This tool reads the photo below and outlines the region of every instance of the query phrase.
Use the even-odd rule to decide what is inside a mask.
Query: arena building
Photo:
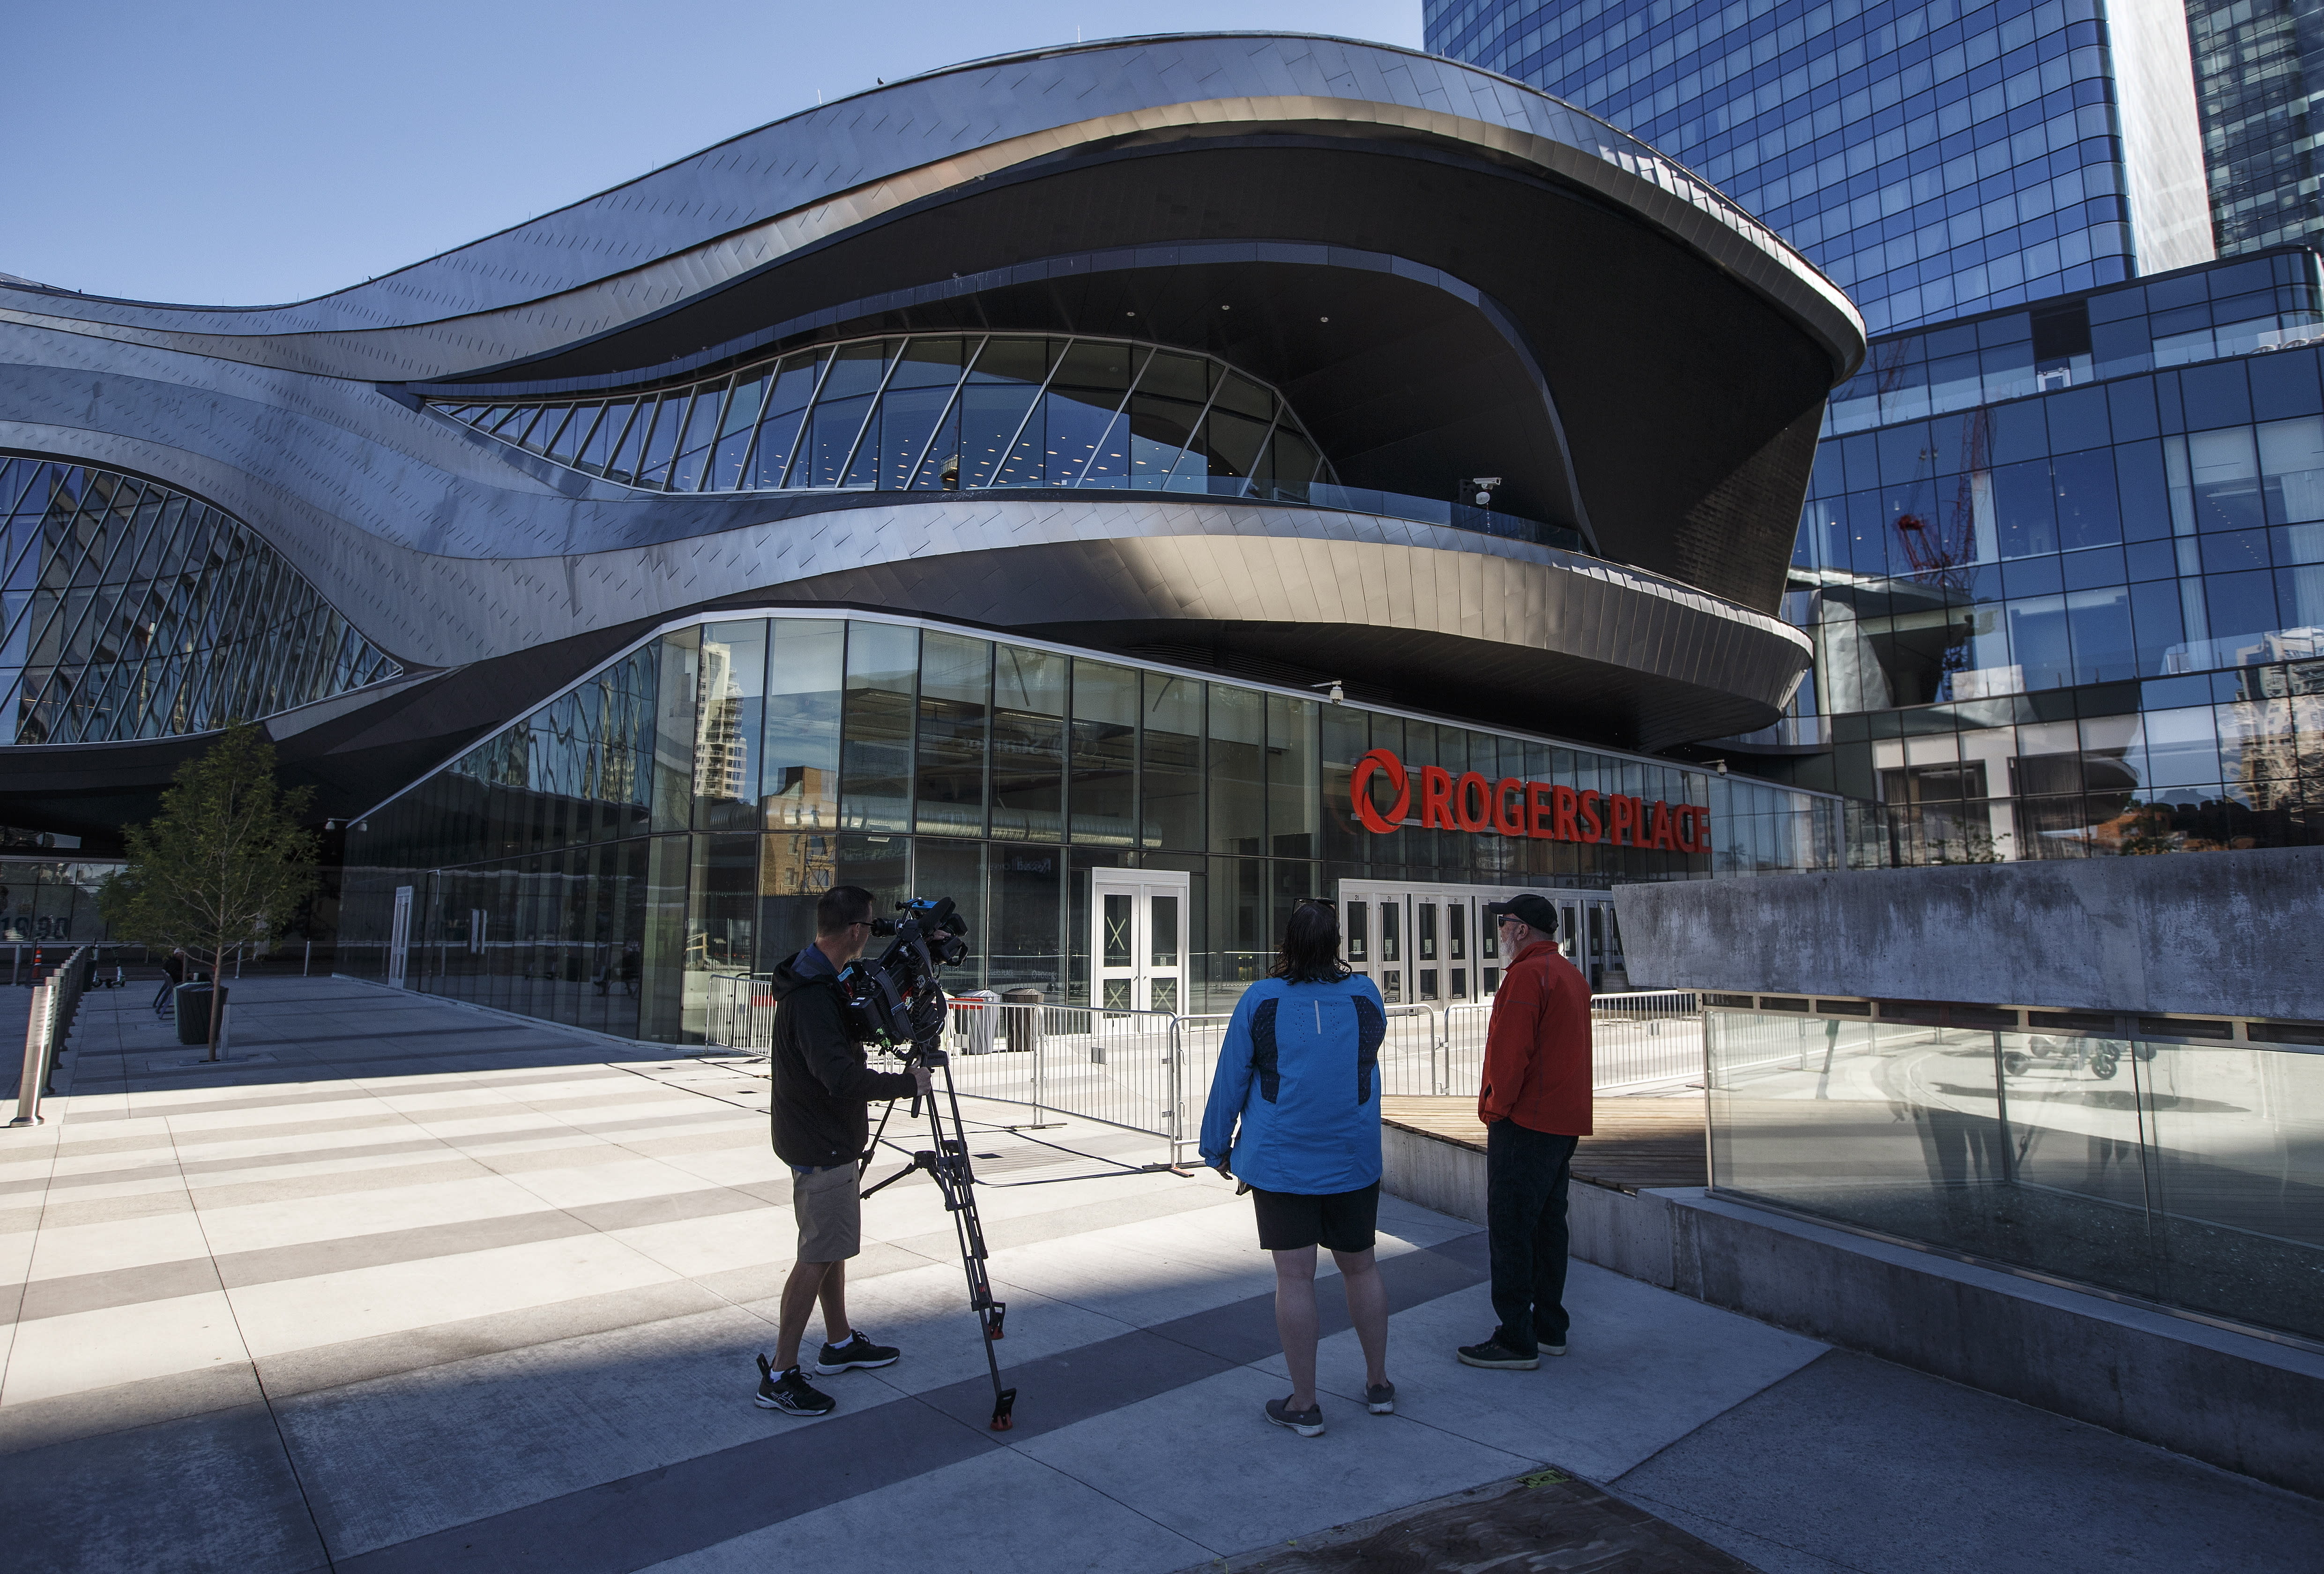
[[[974,980],[1073,1000],[1185,1009],[1222,1002],[1257,973],[1291,900],[1336,895],[1358,959],[1400,1000],[1473,999],[1494,981],[1480,902],[1516,886],[1559,892],[1601,988],[1627,978],[1605,892],[1617,883],[1838,864],[1837,799],[1683,764],[1669,750],[1775,723],[1809,666],[1809,640],[1776,616],[1828,394],[1864,357],[1863,325],[1845,298],[1786,244],[1684,169],[1585,113],[1486,71],[1388,47],[1293,35],[1200,35],[1096,43],[966,64],[801,112],[593,198],[356,288],[292,306],[233,309],[134,303],[0,282],[0,519],[6,521],[0,820],[103,847],[221,724],[258,718],[346,835],[340,967],[401,984],[659,1041],[699,1036],[703,977],[762,967],[805,940],[804,906],[833,881],[955,897],[976,917]]]

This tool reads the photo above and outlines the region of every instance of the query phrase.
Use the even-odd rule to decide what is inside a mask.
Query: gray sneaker
[[[1395,1410],[1395,1389],[1392,1382],[1375,1385],[1368,1385],[1365,1392],[1365,1399],[1369,1412],[1374,1414],[1393,1414]]]
[[[1289,1409],[1290,1399],[1287,1395],[1285,1399],[1266,1401],[1265,1414],[1272,1423],[1293,1430],[1301,1436],[1311,1438],[1322,1435],[1325,1431],[1319,1402],[1305,1411],[1295,1412]]]

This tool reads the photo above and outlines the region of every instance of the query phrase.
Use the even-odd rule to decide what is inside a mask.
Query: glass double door
[[[1503,961],[1488,908],[1529,889],[1549,900],[1559,912],[1561,951],[1582,971],[1594,992],[1627,986],[1611,898],[1605,892],[1342,879],[1340,897],[1345,958],[1351,968],[1373,979],[1387,1004],[1443,1007],[1480,1001],[1498,991]]]
[[[1191,875],[1178,871],[1099,869],[1092,870],[1092,1004],[1104,1009],[1176,1011],[1183,1010]]]

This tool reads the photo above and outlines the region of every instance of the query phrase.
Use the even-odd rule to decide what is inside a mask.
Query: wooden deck
[[[1698,1187],[1708,1184],[1703,1105],[1700,1098],[1654,1099],[1600,1097],[1594,1101],[1593,1135],[1581,1139],[1571,1170],[1574,1178],[1624,1192],[1663,1187]],[[1467,1097],[1384,1096],[1381,1103],[1385,1122],[1482,1151],[1486,1130],[1476,1116],[1476,1100]]]

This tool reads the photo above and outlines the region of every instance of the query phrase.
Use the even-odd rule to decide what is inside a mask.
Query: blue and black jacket
[[[1233,1174],[1263,1190],[1305,1194],[1330,1194],[1359,1189],[1379,1181],[1382,1171],[1378,1055],[1385,1035],[1385,1013],[1377,987],[1361,974],[1337,982],[1296,984],[1271,979],[1250,987],[1237,1004],[1219,1056],[1201,1132],[1202,1159],[1213,1167],[1227,1159]]]

